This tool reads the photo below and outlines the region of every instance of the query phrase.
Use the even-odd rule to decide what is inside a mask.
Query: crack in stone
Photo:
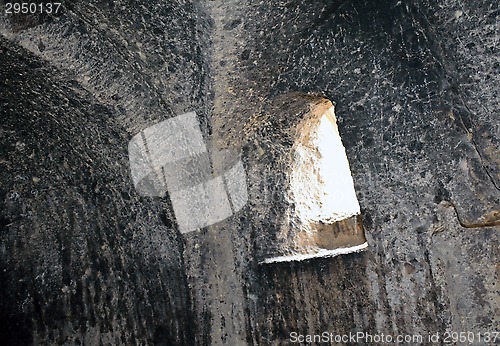
[[[500,192],[500,188],[497,184],[494,178],[491,174],[488,169],[485,165],[485,161],[482,155],[474,138],[472,131],[469,130],[465,124],[464,120],[462,116],[459,112],[457,112],[458,118],[459,116],[460,121],[466,132],[466,133],[470,135],[470,141],[478,155],[480,159],[481,166],[491,181],[491,182],[495,188]],[[474,112],[469,108],[464,99],[462,94],[458,89],[457,94],[458,98],[459,97],[462,102],[463,106],[471,113],[469,114],[474,114]]]
[[[459,212],[457,207],[453,202],[449,201],[446,200],[447,206],[452,207],[458,221],[461,226],[461,227],[470,229],[475,228],[479,228],[490,227],[499,226],[500,224],[500,218],[496,218],[492,220],[486,220],[482,222],[474,222],[470,223],[463,220]]]

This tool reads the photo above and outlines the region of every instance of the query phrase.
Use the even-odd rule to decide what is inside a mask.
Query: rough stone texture
[[[391,334],[423,334],[450,331],[491,332],[498,328],[500,312],[499,287],[500,142],[498,40],[498,5],[493,1],[424,0],[288,1],[254,2],[240,1],[67,1],[60,15],[2,17],[0,21],[0,148],[0,278],[0,344],[45,344],[270,345],[289,344],[289,334],[365,332]],[[336,102],[339,129],[349,158],[369,246],[367,252],[298,263],[257,264],[265,254],[275,251],[277,235],[284,222],[290,149],[296,136],[296,127],[309,110],[309,103],[322,97]],[[224,221],[187,235],[180,235],[168,199],[141,197],[134,191],[127,161],[127,143],[137,132],[161,120],[193,110],[197,111],[205,138],[216,149],[242,150],[247,176],[249,203],[241,212]]]

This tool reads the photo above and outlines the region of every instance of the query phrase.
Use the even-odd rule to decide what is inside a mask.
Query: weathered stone
[[[290,333],[309,334],[363,332],[388,335],[417,334],[425,336],[448,331],[494,332],[499,324],[500,125],[498,87],[498,5],[493,1],[420,0],[416,1],[237,1],[115,1],[67,2],[58,15],[2,15],[0,22],[0,280],[0,344],[42,344],[273,345],[290,343]],[[339,130],[347,153],[369,246],[366,252],[292,263],[258,264],[265,256],[280,250],[280,231],[285,225],[292,149],[299,125],[320,99],[335,102]],[[127,144],[135,134],[161,121],[193,110],[197,113],[204,139],[214,151],[241,151],[247,178],[248,204],[227,220],[190,233],[180,234],[169,198],[143,197],[134,188],[127,156]],[[213,171],[225,165],[215,159]]]

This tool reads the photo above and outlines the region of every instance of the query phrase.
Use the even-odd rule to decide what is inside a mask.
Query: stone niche
[[[290,121],[281,124],[283,140],[274,142],[272,152],[278,153],[275,159],[281,171],[268,172],[272,175],[283,172],[278,180],[281,187],[278,192],[274,192],[273,202],[281,206],[282,212],[279,216],[278,229],[271,231],[269,235],[263,235],[261,246],[264,253],[259,263],[268,263],[305,260],[321,257],[330,257],[360,251],[368,247],[361,219],[360,208],[357,198],[347,156],[339,133],[334,104],[326,98],[307,95],[290,94],[277,99],[276,104],[282,104],[282,111],[290,111]]]

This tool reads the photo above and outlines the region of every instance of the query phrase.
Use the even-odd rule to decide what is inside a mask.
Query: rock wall
[[[364,332],[385,335],[418,334],[425,336],[447,331],[483,333],[495,331],[499,322],[500,128],[498,88],[498,5],[492,1],[267,1],[95,1],[66,1],[58,15],[2,15],[0,22],[0,116],[0,235],[0,343],[8,345],[51,344],[80,345],[150,344],[159,345],[287,345],[292,332],[303,334]],[[326,99],[335,102],[339,129],[349,159],[369,247],[366,252],[299,262],[259,264],[263,257],[278,250],[280,230],[286,223],[288,181],[296,130],[315,102]],[[246,208],[226,220],[185,235],[179,232],[169,198],[142,197],[134,190],[128,164],[127,143],[139,131],[162,120],[193,110],[197,112],[205,140],[214,148],[241,151],[246,172],[249,198]]]

